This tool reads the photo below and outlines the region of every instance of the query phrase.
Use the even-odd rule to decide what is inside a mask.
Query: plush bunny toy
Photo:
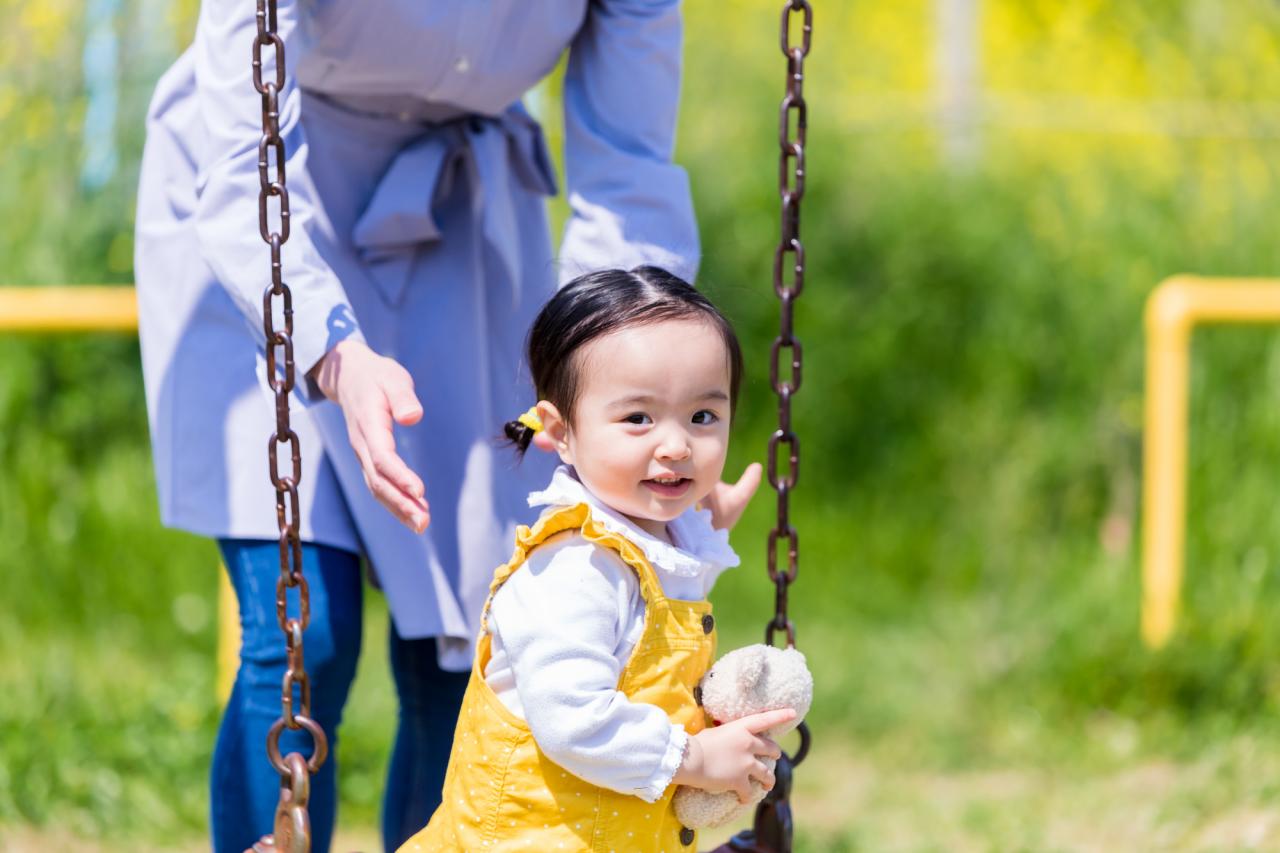
[[[791,721],[762,733],[775,740],[796,727],[808,712],[812,701],[813,681],[802,653],[794,649],[784,649],[758,644],[731,651],[716,662],[703,678],[699,687],[703,708],[718,725],[753,714],[783,708],[794,708],[798,715]],[[752,780],[753,797],[743,805],[733,791],[714,793],[686,786],[679,786],[674,796],[675,813],[682,824],[691,829],[719,826],[736,818],[762,799],[766,792],[761,783]],[[775,759],[761,759],[771,771],[775,768]]]

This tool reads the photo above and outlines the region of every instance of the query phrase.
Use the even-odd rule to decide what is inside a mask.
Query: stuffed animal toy
[[[731,651],[716,662],[702,679],[698,688],[702,707],[715,723],[722,724],[753,714],[783,708],[793,708],[798,714],[792,721],[767,730],[763,734],[775,740],[798,726],[811,707],[813,682],[802,652],[758,644]],[[674,796],[674,806],[677,817],[686,828],[693,829],[720,826],[740,816],[765,796],[766,792],[761,783],[752,780],[753,796],[748,803],[741,803],[733,791],[715,793],[680,785]],[[773,771],[775,759],[762,759],[763,763]]]

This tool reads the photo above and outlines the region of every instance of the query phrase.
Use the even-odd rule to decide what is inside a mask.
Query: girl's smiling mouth
[[[688,478],[664,478],[658,479],[649,479],[642,481],[643,485],[661,497],[668,498],[675,498],[683,496],[691,487],[692,479]]]

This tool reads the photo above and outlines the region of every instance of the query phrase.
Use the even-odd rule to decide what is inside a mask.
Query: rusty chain
[[[781,49],[787,60],[785,93],[780,106],[778,190],[781,202],[781,233],[773,261],[773,288],[780,301],[780,333],[771,346],[770,384],[778,399],[778,427],[768,439],[767,481],[777,494],[777,520],[767,539],[767,568],[776,590],[775,613],[766,626],[765,642],[774,646],[777,632],[785,632],[788,649],[795,646],[795,626],[788,616],[788,587],[796,581],[799,569],[798,532],[790,525],[789,498],[797,483],[799,466],[799,442],[791,423],[791,399],[800,387],[802,374],[802,349],[793,329],[793,307],[803,288],[805,267],[804,247],[800,237],[800,205],[805,189],[807,106],[803,93],[804,61],[811,48],[813,13],[809,0],[784,0],[781,21]],[[712,853],[792,853],[793,817],[789,801],[794,769],[809,752],[811,737],[806,723],[798,725],[800,744],[794,757],[784,752],[775,765],[775,785],[756,807],[752,828],[738,833]],[[779,571],[778,546],[785,545],[786,569]],[[779,451],[786,450],[786,471],[780,476]],[[792,27],[798,18],[801,28],[797,42]],[[787,256],[792,255],[790,279],[786,276]],[[783,352],[788,355],[789,369],[783,374]]]
[[[800,387],[802,374],[802,349],[793,329],[794,303],[804,287],[804,247],[800,237],[800,204],[804,194],[807,112],[803,91],[805,59],[811,48],[813,13],[809,0],[784,0],[781,21],[781,49],[787,60],[785,93],[780,106],[779,123],[780,152],[778,186],[781,203],[781,233],[773,261],[773,288],[780,301],[780,333],[771,346],[770,384],[778,399],[778,428],[770,435],[767,460],[768,482],[777,494],[777,520],[767,539],[767,568],[776,590],[775,613],[766,626],[765,642],[774,646],[777,632],[785,632],[788,649],[795,646],[795,626],[788,616],[788,588],[797,579],[799,567],[799,540],[789,518],[789,500],[798,480],[799,442],[791,423],[791,399]],[[739,832],[712,853],[792,853],[793,817],[789,801],[794,769],[809,752],[811,737],[806,723],[799,723],[800,746],[793,757],[784,752],[775,765],[775,785],[756,807],[752,828]],[[785,543],[787,569],[779,571],[778,549]],[[779,451],[786,449],[787,469],[780,476]],[[798,41],[793,37],[793,23],[799,18],[801,29]],[[786,277],[787,255],[793,255],[790,278]],[[788,354],[789,369],[784,377],[782,355]]]
[[[768,534],[767,553],[768,573],[776,588],[776,611],[766,630],[766,642],[773,645],[777,631],[785,631],[788,647],[795,645],[795,629],[787,613],[787,591],[798,575],[799,541],[789,518],[789,498],[798,481],[800,454],[799,441],[791,425],[791,399],[800,387],[802,375],[802,348],[793,331],[793,308],[804,284],[804,248],[800,235],[800,204],[804,194],[807,112],[803,91],[803,64],[811,46],[813,12],[808,0],[788,0],[781,13],[781,48],[787,59],[786,91],[780,107],[779,137],[780,151],[778,187],[781,200],[781,238],[774,255],[773,285],[780,302],[780,333],[771,346],[770,383],[778,398],[778,427],[768,441],[768,481],[777,493],[777,524]],[[798,13],[802,16],[802,34],[798,43],[793,41],[792,25]],[[786,571],[779,571],[778,546],[785,545]],[[779,453],[785,449],[787,457],[786,473],[780,477]],[[784,377],[782,368],[784,352],[790,367]],[[786,272],[788,255],[792,256],[790,280]],[[792,135],[793,116],[796,130]]]
[[[267,741],[268,760],[281,775],[281,793],[274,823],[274,835],[265,836],[252,848],[256,851],[279,850],[302,853],[310,850],[310,828],[307,810],[311,775],[316,773],[327,757],[327,739],[321,727],[310,716],[310,683],[304,666],[303,634],[310,620],[309,589],[303,573],[298,486],[301,478],[301,450],[298,436],[290,426],[289,396],[295,384],[292,293],[283,281],[281,251],[290,234],[290,213],[285,171],[285,148],[279,125],[280,96],[285,84],[286,68],[284,42],[278,33],[276,0],[256,0],[257,33],[252,48],[252,81],[261,98],[262,135],[258,144],[259,200],[259,233],[270,248],[271,280],[263,294],[263,323],[266,345],[266,377],[275,397],[276,427],[268,442],[269,477],[276,494],[276,518],[279,535],[280,569],[276,595],[277,618],[285,639],[287,663],[282,683],[282,713],[269,730]],[[307,730],[315,748],[309,760],[294,751],[282,757],[278,740],[285,728]],[[290,617],[287,611],[288,589],[298,589],[298,617]],[[275,74],[264,81],[264,48],[271,48]],[[279,465],[279,448],[286,443],[289,449],[289,471],[282,475]],[[269,213],[270,199],[278,198],[278,230],[272,230]],[[296,714],[294,708],[294,687],[300,698]],[[284,328],[276,328],[277,308]]]
[[[779,108],[779,194],[781,202],[780,241],[774,253],[773,288],[780,301],[780,333],[771,346],[770,384],[778,398],[778,428],[770,437],[768,455],[768,481],[777,493],[777,523],[767,536],[767,571],[776,588],[775,615],[766,628],[766,642],[773,646],[776,632],[784,630],[789,648],[795,645],[795,627],[788,615],[788,587],[797,580],[799,569],[799,537],[789,518],[789,498],[798,481],[800,458],[799,440],[791,425],[791,399],[800,387],[802,376],[802,347],[793,330],[793,304],[804,288],[805,254],[800,235],[800,207],[805,189],[805,165],[807,122],[807,105],[803,93],[804,61],[812,46],[813,10],[808,0],[789,0],[783,6],[781,20],[781,49],[787,60],[785,94]],[[781,840],[777,849],[790,848],[790,820],[787,802],[790,785],[790,767],[786,767],[787,784],[775,785],[772,813],[776,825],[778,815],[785,813],[785,834],[779,825],[773,829]],[[801,763],[810,749],[809,728],[802,722],[798,728],[802,740],[796,754],[782,759],[793,767]],[[779,450],[785,447],[788,459],[785,477],[779,478]],[[778,571],[778,549],[784,542],[786,547],[786,572]],[[792,25],[798,16],[802,25],[798,43],[793,38]],[[788,375],[783,376],[781,357],[784,351],[790,354]],[[787,255],[793,255],[791,277],[788,281],[785,271]],[[794,137],[791,128],[793,115],[795,120]]]
[[[793,330],[793,304],[804,288],[805,254],[800,235],[800,205],[804,194],[807,120],[807,105],[803,93],[804,61],[811,49],[813,13],[809,0],[789,0],[783,6],[781,20],[781,49],[787,60],[785,94],[780,106],[779,123],[780,152],[778,186],[781,203],[780,240],[774,254],[773,285],[780,302],[780,333],[771,346],[770,384],[778,399],[778,427],[770,437],[768,452],[768,481],[777,494],[777,521],[767,538],[767,565],[769,577],[775,584],[775,615],[766,628],[766,643],[774,645],[776,632],[785,631],[788,649],[795,646],[795,627],[788,615],[788,588],[797,580],[799,569],[799,537],[789,518],[789,498],[799,479],[800,445],[791,423],[791,399],[800,387],[802,376],[802,347]],[[802,740],[795,755],[782,758],[778,781],[761,811],[768,828],[764,833],[777,839],[774,849],[789,850],[791,839],[789,797],[791,768],[802,761],[810,749],[810,733],[803,721],[798,728]],[[786,475],[779,476],[779,452],[787,450]],[[778,546],[785,544],[786,571],[779,571]],[[793,37],[792,24],[799,18],[801,26],[798,42]],[[792,255],[790,280],[785,273],[787,256]],[[783,353],[788,353],[789,370],[783,375]],[[757,818],[757,836],[762,829]]]

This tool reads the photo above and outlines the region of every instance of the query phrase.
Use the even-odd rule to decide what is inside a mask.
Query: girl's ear
[[[564,463],[570,465],[574,464],[568,440],[568,424],[555,405],[545,400],[541,400],[536,405],[538,416],[542,422],[545,433],[550,440],[554,449]]]

